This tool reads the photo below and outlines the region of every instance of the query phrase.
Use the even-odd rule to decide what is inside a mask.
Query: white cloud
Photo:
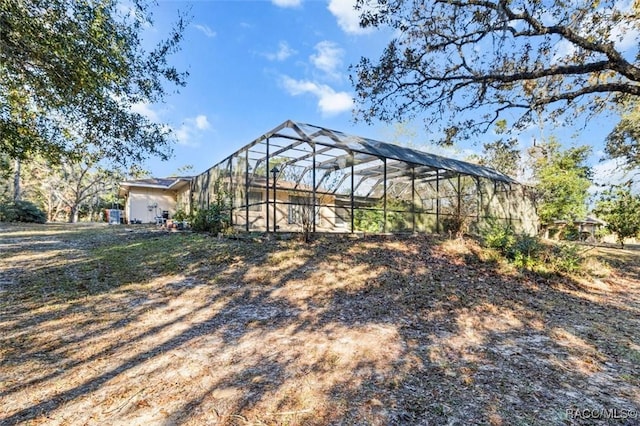
[[[173,130],[179,145],[186,146],[190,146],[194,147],[199,146],[199,142],[195,139],[204,131],[211,127],[206,115],[201,114],[191,118],[186,118],[183,123],[179,128]]]
[[[339,68],[343,65],[342,59],[344,55],[344,50],[334,43],[329,41],[322,41],[315,45],[316,54],[310,56],[310,60],[314,66],[326,73],[326,75],[334,79],[341,79],[341,73]]]
[[[191,141],[192,135],[192,129],[184,124],[177,129],[174,130],[174,131],[178,144],[184,146],[189,146],[193,145]]]
[[[286,41],[280,41],[278,51],[274,53],[267,53],[263,55],[267,58],[272,61],[283,61],[287,59],[291,56],[296,54],[297,52],[289,46]]]
[[[132,105],[131,110],[135,113],[137,113],[147,118],[153,122],[159,122],[159,116],[157,112],[153,110],[150,104],[146,103],[139,102]]]
[[[276,6],[285,8],[290,7],[298,7],[302,4],[302,0],[272,0],[272,3]]]
[[[594,184],[590,189],[591,193],[607,188],[611,185],[618,185],[627,182],[640,172],[639,169],[629,170],[624,161],[619,159],[608,159],[597,164],[592,167],[592,180]],[[635,191],[640,190],[640,182],[635,181]]]
[[[554,47],[554,53],[552,57],[552,63],[562,63],[567,59],[573,56],[576,52],[576,46],[572,43],[562,38]]]
[[[640,30],[632,24],[628,23],[625,24],[619,24],[611,29],[611,33],[610,38],[614,43],[617,49],[624,52],[630,49],[638,47],[638,40],[640,37]]]
[[[343,31],[350,34],[363,34],[371,32],[371,28],[364,29],[360,27],[360,12],[355,10],[354,5],[355,7],[356,0],[330,0],[329,2],[328,9],[337,19],[338,24]]]
[[[194,24],[194,28],[198,29],[200,31],[206,36],[210,38],[212,38],[216,36],[217,35],[215,31],[213,31],[210,27],[206,25]]]
[[[201,130],[205,130],[209,128],[210,127],[210,123],[208,121],[207,117],[204,115],[198,115],[195,119],[195,124],[197,128]]]
[[[318,98],[318,107],[322,114],[326,116],[334,115],[348,111],[350,111],[353,105],[353,100],[351,95],[346,92],[337,92],[332,88],[326,85],[318,84],[314,82],[301,80],[296,80],[287,76],[283,76],[282,80],[282,84],[286,91],[293,96],[307,94],[312,94]]]

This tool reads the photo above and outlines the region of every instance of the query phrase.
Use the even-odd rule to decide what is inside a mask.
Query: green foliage
[[[562,243],[554,247],[553,255],[554,254],[552,262],[555,268],[556,269],[563,272],[574,273],[579,272],[584,262],[584,258],[579,247],[575,244],[569,243]]]
[[[354,212],[354,226],[355,230],[360,231],[374,233],[382,232],[383,226],[383,211],[376,208],[372,209],[356,209]]]
[[[495,249],[504,253],[506,253],[507,249],[514,244],[516,235],[513,229],[509,225],[505,226],[499,223],[497,220],[489,219],[488,224],[480,230],[480,233],[484,243],[487,247]]]
[[[565,120],[569,123],[578,116],[595,117],[617,102],[622,94],[637,99],[640,79],[640,57],[626,55],[621,44],[615,44],[618,28],[636,28],[638,7],[619,7],[616,2],[516,1],[446,1],[356,0],[356,7],[362,12],[360,24],[366,28],[391,28],[404,36],[392,38],[377,58],[363,57],[353,68],[352,77],[356,94],[356,116],[368,122],[379,120],[390,123],[424,117],[425,127],[433,134],[440,134],[442,144],[473,139],[479,133],[486,133],[494,123],[503,125],[501,119],[515,112],[517,118],[511,129],[518,131],[540,119],[540,112],[547,112],[548,121]],[[566,55],[554,47],[559,42],[567,44]]]
[[[0,203],[0,222],[20,222],[41,223],[45,223],[47,219],[46,214],[34,204],[28,201],[10,201],[8,202]]]
[[[0,121],[0,150],[11,158],[25,160],[39,154],[54,164],[65,158],[83,158],[87,152],[99,153],[121,164],[135,163],[151,155],[167,158],[170,153],[171,138],[166,126],[151,121],[131,108],[133,104],[159,102],[165,97],[167,86],[184,86],[186,76],[167,64],[168,56],[178,50],[185,24],[180,17],[167,38],[149,51],[144,45],[142,34],[146,26],[153,22],[148,0],[131,2],[125,7],[117,0],[91,1],[60,0],[0,1]]]
[[[541,247],[538,237],[525,234],[517,234],[512,245],[507,248],[507,257],[513,261],[514,265],[521,268],[530,269],[534,267],[539,260]]]
[[[518,141],[515,139],[500,139],[493,142],[483,144],[483,154],[479,163],[486,166],[491,167],[509,176],[513,176],[517,174],[520,166],[521,155],[518,146]],[[504,132],[503,126],[506,126],[506,123],[498,123],[496,132],[500,133]]]
[[[562,230],[561,232],[560,239],[571,241],[576,241],[580,240],[580,233],[579,228],[575,225],[571,223],[572,224],[567,224]]]
[[[587,146],[575,147],[562,151],[558,142],[553,140],[538,147],[531,153],[534,158],[533,170],[537,181],[536,189],[538,200],[538,214],[543,224],[549,224],[554,220],[565,220],[570,221],[578,217],[583,217],[586,213],[586,203],[588,199],[588,190],[591,184],[590,179],[590,168],[584,164],[591,149]]]
[[[354,224],[355,230],[372,233],[378,233],[383,232],[385,228],[384,211],[384,206],[382,201],[380,201],[367,209],[363,208],[355,209],[354,216]],[[411,207],[409,203],[389,198],[387,203],[386,229],[390,232],[397,232],[406,230],[411,228],[411,223],[407,223],[407,217],[402,212],[410,211]]]
[[[606,236],[611,234],[611,231],[605,227],[604,227],[597,229],[595,232],[595,236],[596,240],[600,241]]]
[[[173,219],[177,220],[178,221],[183,221],[187,219],[189,217],[188,216],[185,211],[181,208],[178,208],[174,214],[173,215]]]
[[[20,170],[21,198],[35,203],[43,208],[47,212],[49,221],[66,220],[70,222],[76,222],[80,220],[97,220],[102,208],[111,208],[112,204],[117,202],[116,193],[117,183],[123,179],[123,175],[115,168],[108,168],[102,167],[99,159],[89,154],[79,161],[73,161],[69,159],[63,159],[57,164],[53,164],[42,156],[35,156],[26,161],[21,162]]]
[[[190,220],[191,228],[197,232],[207,232],[217,234],[221,232],[225,232],[231,225],[229,210],[228,194],[223,186],[222,179],[219,179],[214,182],[214,202],[206,209],[197,210],[191,215]]]
[[[516,266],[520,268],[531,269],[539,262],[541,250],[541,246],[538,237],[516,233],[510,225],[501,225],[497,220],[489,220],[487,225],[480,229],[480,234],[485,246],[494,249],[498,251]]]
[[[196,210],[190,219],[191,227],[195,232],[207,232],[216,234],[220,232],[224,232],[230,225],[229,216],[228,212],[224,210],[224,208],[217,204],[213,204],[207,209]]]
[[[542,245],[538,237],[525,234],[517,234],[509,225],[505,226],[494,220],[490,220],[488,224],[480,230],[484,246],[497,250],[516,267],[524,269],[532,269],[543,265],[559,272],[574,273],[579,272],[584,262],[584,257],[578,245],[570,243],[562,243],[550,248]]]
[[[630,167],[640,167],[640,105],[637,101],[627,102],[620,103],[620,106],[623,111],[621,120],[607,137],[605,150],[608,155],[615,158],[623,158]]]
[[[632,194],[628,187],[617,187],[609,190],[602,194],[601,198],[597,203],[594,212],[597,216],[607,222],[607,229],[616,235],[618,242],[624,247],[624,238],[638,236],[640,233],[640,196]]]

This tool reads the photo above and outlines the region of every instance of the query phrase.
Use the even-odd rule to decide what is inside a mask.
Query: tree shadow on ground
[[[543,279],[535,275],[502,270],[498,264],[481,260],[472,247],[458,247],[438,238],[422,237],[379,237],[356,240],[336,237],[323,239],[307,245],[296,241],[230,241],[196,237],[177,237],[178,244],[157,244],[175,250],[164,254],[176,263],[168,269],[155,251],[143,274],[122,275],[115,284],[69,298],[27,299],[8,309],[3,321],[3,368],[8,374],[2,392],[2,424],[51,421],[168,424],[571,424],[567,410],[607,408],[638,409],[640,300],[623,291],[585,289],[580,282]],[[96,249],[86,261],[114,267],[119,260],[148,248],[141,235]],[[59,274],[58,265],[42,273]],[[37,335],[46,329],[47,338]]]

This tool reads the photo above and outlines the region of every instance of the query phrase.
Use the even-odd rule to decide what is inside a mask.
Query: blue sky
[[[377,59],[392,35],[388,30],[364,31],[358,27],[358,17],[353,9],[354,0],[243,0],[167,1],[161,0],[154,10],[155,23],[146,32],[145,36],[149,44],[166,36],[179,11],[186,12],[192,17],[185,33],[181,51],[171,57],[171,63],[181,70],[190,71],[187,86],[158,105],[136,105],[135,109],[155,120],[166,123],[175,131],[178,140],[173,158],[167,162],[152,159],[144,166],[156,177],[174,174],[185,165],[193,166],[193,175],[202,172],[261,135],[288,119],[309,123],[375,139],[428,145],[433,136],[424,131],[420,121],[404,125],[412,131],[402,135],[392,126],[380,123],[369,126],[363,123],[354,123],[352,112],[354,92],[349,77],[349,65],[356,64],[362,55]],[[575,137],[573,129],[533,128],[519,139],[523,147],[531,146],[534,140],[556,135],[567,145],[589,144],[594,147],[593,164],[597,165],[597,176],[617,167],[611,162],[599,163],[604,138],[615,122],[610,118],[603,118],[591,123]],[[475,143],[438,153],[462,158],[473,151],[480,151],[483,142],[494,140],[497,136],[489,134]],[[436,147],[430,146],[429,151],[437,152]]]

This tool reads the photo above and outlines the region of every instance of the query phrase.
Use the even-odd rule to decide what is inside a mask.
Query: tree
[[[81,211],[90,216],[94,216],[95,210],[100,205],[103,197],[116,186],[116,182],[122,178],[122,174],[117,170],[108,169],[100,165],[99,159],[88,156],[80,161],[63,160],[62,163],[53,165],[41,158],[25,162],[25,169],[22,175],[24,182],[25,195],[31,200],[42,206],[47,214],[47,220],[52,221],[58,220],[62,215],[68,222],[77,222],[80,218]]]
[[[588,146],[573,147],[563,151],[557,141],[552,140],[530,150],[534,158],[533,165],[534,176],[537,181],[536,188],[538,203],[538,215],[543,224],[548,225],[554,220],[564,220],[571,221],[586,214],[586,203],[588,199],[588,190],[591,184],[590,178],[591,172],[589,167],[584,164],[591,150]]]
[[[479,160],[479,164],[492,168],[509,176],[516,176],[520,169],[520,163],[521,155],[518,147],[518,141],[515,139],[501,139],[491,142],[483,144],[483,154]]]
[[[624,158],[629,168],[635,168],[640,167],[640,103],[636,102],[627,102],[623,108],[626,112],[622,114],[621,120],[607,137],[605,150],[608,155],[615,158]]]
[[[52,163],[58,163],[65,158],[79,159],[89,150],[122,164],[137,162],[149,156],[169,157],[171,140],[167,126],[153,122],[131,109],[134,104],[160,102],[167,93],[165,84],[179,87],[185,84],[186,73],[181,73],[168,64],[168,56],[178,49],[185,24],[181,16],[168,37],[149,52],[143,48],[141,33],[144,27],[152,23],[152,15],[146,0],[133,1],[126,11],[117,0],[91,0],[82,2],[73,0],[3,0],[0,4],[0,150],[12,159],[23,160],[39,155]]]
[[[479,160],[479,164],[493,168],[509,176],[516,176],[520,170],[521,154],[518,145],[518,140],[511,138],[509,139],[501,138],[492,142],[483,144],[483,153]],[[496,125],[496,133],[501,134],[505,134],[507,125],[506,120],[500,120]]]
[[[430,129],[439,126],[442,132],[441,143],[452,144],[456,139],[467,138],[487,130],[509,110],[516,112],[518,118],[514,127],[520,130],[545,109],[555,118],[572,119],[583,113],[594,115],[600,113],[623,95],[636,98],[640,95],[640,57],[625,55],[628,40],[637,47],[635,35],[640,28],[637,2],[625,8],[616,0],[580,0],[576,2],[508,0],[438,0],[426,2],[414,0],[357,0],[357,7],[361,13],[361,25],[365,27],[392,27],[396,35],[376,62],[364,57],[352,69],[352,78],[357,94],[356,116],[368,122],[376,118],[386,122],[401,121],[427,111],[425,122]]]
[[[605,192],[597,203],[594,212],[597,216],[607,222],[607,228],[616,235],[618,241],[624,249],[624,239],[640,235],[640,196],[632,194],[629,187],[616,187]]]

